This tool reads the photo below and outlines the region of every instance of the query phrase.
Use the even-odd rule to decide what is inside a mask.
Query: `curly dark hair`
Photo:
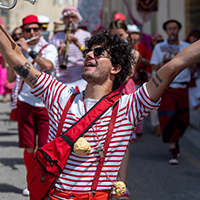
[[[131,47],[116,35],[111,35],[108,30],[101,30],[95,34],[85,40],[85,47],[91,49],[93,45],[100,45],[109,51],[109,53],[111,56],[111,62],[113,66],[116,66],[117,64],[121,65],[121,69],[119,73],[115,75],[115,79],[113,85],[113,90],[114,90],[118,89],[128,76],[130,76],[132,72],[132,66],[134,63],[134,59],[131,52],[132,51]]]

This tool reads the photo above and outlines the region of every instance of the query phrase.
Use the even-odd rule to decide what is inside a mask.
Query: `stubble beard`
[[[84,73],[83,71],[82,78],[89,83],[100,84],[104,83],[108,78],[108,74],[109,76],[108,72],[104,72],[100,73],[100,74],[99,76],[95,76],[95,74],[91,73]]]

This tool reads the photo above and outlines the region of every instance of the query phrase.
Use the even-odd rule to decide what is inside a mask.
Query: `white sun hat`
[[[63,20],[64,16],[66,16],[70,14],[75,14],[77,16],[78,20],[77,22],[79,22],[83,20],[83,19],[78,9],[74,7],[66,7],[62,12],[62,14],[60,18],[60,20]]]
[[[139,27],[134,24],[132,25],[127,25],[128,30],[129,32],[140,33],[141,31]]]

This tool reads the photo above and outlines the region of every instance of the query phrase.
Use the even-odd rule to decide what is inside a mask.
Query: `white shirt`
[[[35,97],[30,91],[31,89],[29,85],[24,82],[21,90],[19,96],[18,94],[18,99],[23,102],[27,103],[30,105],[38,107],[45,107],[45,106],[41,99]],[[52,76],[54,76],[54,73],[56,65],[58,58],[58,54],[57,50],[55,46],[51,44],[51,45],[49,44],[48,46],[43,49],[41,53],[43,57],[52,62],[53,66],[52,70],[49,71],[51,72],[47,72]],[[39,52],[41,48],[47,44],[47,43],[43,37],[40,37],[40,40],[38,44],[31,46],[30,44],[29,46],[31,49],[32,50],[36,52]],[[25,52],[24,55],[28,60],[29,61],[32,63],[33,59],[31,58],[27,52]],[[40,68],[40,67],[35,61],[34,65],[39,71],[44,72],[44,70]]]
[[[169,51],[167,50],[174,51],[174,53],[177,53],[181,51],[185,48],[191,44],[188,43],[180,40],[178,45],[170,45],[167,40],[166,40],[162,42],[157,44],[154,49],[152,55],[150,62],[151,66],[152,64],[156,65],[160,64],[162,62],[164,55],[167,55],[168,57]],[[190,71],[188,68],[186,68],[176,76],[176,77],[170,85],[170,87],[175,88],[184,88],[188,85],[184,84],[179,84],[181,83],[185,83],[189,82],[191,78]]]

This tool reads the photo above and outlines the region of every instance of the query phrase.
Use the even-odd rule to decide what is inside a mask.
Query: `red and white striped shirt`
[[[67,55],[67,61],[68,59],[67,66],[67,70],[63,70],[59,67],[60,65],[63,61],[63,55],[60,56],[57,63],[56,70],[56,79],[63,83],[69,83],[77,81],[82,79],[83,68],[83,64],[84,60],[82,54],[82,53],[78,47],[73,43],[70,43],[68,48]],[[50,39],[49,43],[52,44],[54,44],[57,48],[61,45],[59,44],[65,44],[65,41],[66,33],[63,31],[57,33]],[[78,29],[74,34],[74,35],[78,40],[81,45],[84,45],[84,42],[86,38],[91,37],[91,34],[87,31],[80,29]]]
[[[99,179],[97,190],[109,190],[113,184],[106,175],[106,172],[113,182],[116,181],[119,169],[130,139],[131,135],[137,124],[147,116],[152,109],[157,109],[160,103],[155,103],[151,101],[147,92],[146,85],[145,83],[143,86],[134,93],[128,95],[124,95],[120,98],[118,111],[114,128],[110,144],[109,143],[108,151]],[[104,146],[106,136],[111,117],[112,107],[102,115],[102,116],[84,136],[85,139],[90,143],[91,149],[90,155],[82,156],[76,155],[73,151],[71,154],[64,169],[55,185],[57,190],[64,192],[68,191],[79,192],[90,192],[92,183],[97,166],[97,163],[95,159],[99,160],[99,154],[97,148],[98,145]],[[49,112],[50,120],[50,126],[49,141],[54,139],[63,110],[69,98],[75,91],[73,88],[68,87],[45,73],[42,73],[39,78],[35,87],[32,92],[37,97],[42,98]],[[83,93],[79,93],[75,98],[69,110],[63,126],[63,132],[79,119],[85,112],[83,98]]]

